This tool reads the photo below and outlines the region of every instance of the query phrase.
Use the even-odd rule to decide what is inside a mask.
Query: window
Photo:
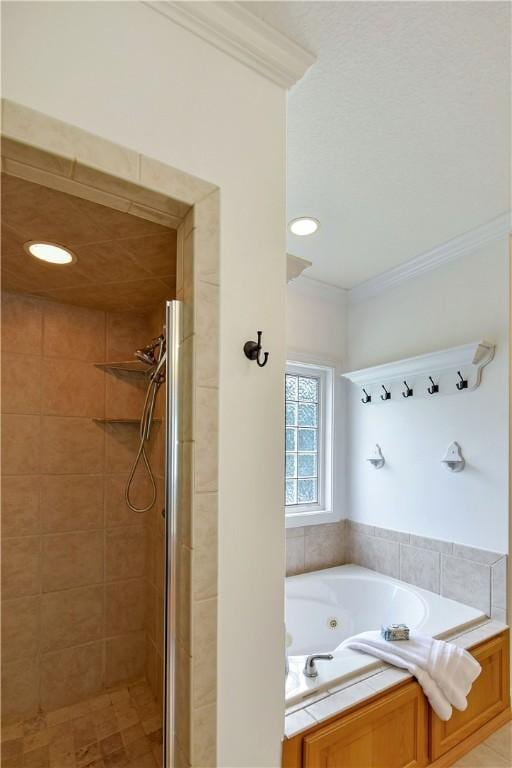
[[[288,363],[286,371],[285,386],[285,509],[288,517],[314,513],[329,512],[331,507],[331,455],[332,371],[325,367]]]

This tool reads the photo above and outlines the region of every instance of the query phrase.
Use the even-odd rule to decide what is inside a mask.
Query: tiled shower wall
[[[104,373],[91,364],[98,361],[131,359],[136,347],[146,344],[152,333],[147,316],[126,313],[112,314],[10,294],[3,294],[3,427],[2,431],[3,479],[2,550],[3,617],[2,636],[3,656],[3,715],[6,720],[68,705],[103,689],[144,675],[147,578],[145,568],[146,519],[128,510],[124,500],[125,481],[138,444],[138,425],[104,425],[93,422],[93,417],[140,418],[144,382]],[[138,479],[135,496],[140,503],[149,489]],[[163,567],[155,556],[155,569]]]
[[[287,576],[348,563],[357,564],[477,608],[493,618],[505,622],[506,610],[507,556],[502,553],[491,552],[450,542],[422,537],[407,533],[361,524],[346,519],[336,523],[287,529]]]

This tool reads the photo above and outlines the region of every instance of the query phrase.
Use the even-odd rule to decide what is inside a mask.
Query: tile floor
[[[39,715],[33,718],[2,728],[1,759],[1,768],[162,768],[162,715],[145,681],[130,686],[103,694],[75,705]]]
[[[481,744],[454,764],[452,768],[510,768],[512,765],[512,723],[509,723],[489,737],[486,741]]]

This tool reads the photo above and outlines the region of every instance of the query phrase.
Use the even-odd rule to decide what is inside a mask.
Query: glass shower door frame
[[[166,339],[167,359],[165,425],[165,579],[164,598],[165,602],[164,615],[164,667],[163,671],[164,701],[163,756],[163,768],[175,768],[176,675],[176,615],[177,593],[177,529],[179,509],[178,483],[179,473],[179,424],[181,408],[180,363],[182,314],[182,302],[174,300],[166,302]]]

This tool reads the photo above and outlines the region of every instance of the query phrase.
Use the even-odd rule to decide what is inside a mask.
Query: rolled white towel
[[[342,643],[340,647],[346,647],[372,655],[392,665],[404,668],[416,677],[436,714],[443,720],[448,720],[452,714],[452,706],[462,711],[467,708],[467,697],[474,681],[482,670],[477,661],[465,650],[453,644],[432,638],[412,631],[409,640],[392,642],[384,640],[378,631],[369,631],[353,636]]]

